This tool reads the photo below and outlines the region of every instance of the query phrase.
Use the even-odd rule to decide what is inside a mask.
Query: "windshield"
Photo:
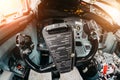
[[[101,7],[104,10],[112,17],[113,21],[117,24],[120,25],[119,20],[120,19],[120,5],[119,2],[118,2],[119,0],[100,0],[98,3],[95,4]],[[100,4],[99,2],[101,2]],[[103,3],[103,4],[102,4]]]
[[[22,9],[22,0],[0,0],[0,16],[6,16],[11,14],[15,14],[16,13]]]
[[[29,1],[31,0],[0,0],[0,27],[2,25],[10,22],[14,20],[12,19],[16,19],[22,16],[28,12],[29,10],[29,6],[30,2]]]
[[[120,0],[82,0],[84,1],[91,4],[94,4],[100,7],[101,8],[110,15],[115,23],[116,25],[117,23],[120,27],[120,21],[119,23],[120,15]]]

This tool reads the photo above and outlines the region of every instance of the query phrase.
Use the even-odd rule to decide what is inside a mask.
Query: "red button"
[[[108,65],[106,63],[103,67],[103,75],[105,75],[106,74],[108,69]]]

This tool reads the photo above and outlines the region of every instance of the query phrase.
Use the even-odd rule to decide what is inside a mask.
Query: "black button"
[[[76,42],[76,46],[82,46],[82,43],[77,41]]]

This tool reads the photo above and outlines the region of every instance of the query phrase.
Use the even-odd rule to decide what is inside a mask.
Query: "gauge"
[[[77,22],[79,21],[75,22],[75,24],[76,28],[74,28],[74,32],[75,44],[75,50],[78,58],[79,57],[84,57],[88,55],[91,49],[91,44],[89,40],[88,41],[88,37],[86,33],[84,32],[83,27],[83,22],[81,21]],[[78,29],[78,27],[79,27],[79,28]]]

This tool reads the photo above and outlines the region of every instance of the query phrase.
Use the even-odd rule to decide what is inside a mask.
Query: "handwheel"
[[[66,73],[72,71],[77,64],[86,61],[91,60],[94,56],[97,51],[98,47],[98,42],[97,35],[94,30],[90,31],[88,25],[84,24],[83,29],[83,30],[88,36],[88,40],[89,40],[91,45],[92,45],[90,49],[91,49],[87,55],[83,56],[77,57],[75,49],[76,43],[74,39],[75,34],[74,31],[73,26],[76,26],[75,23],[74,19],[71,25],[70,22],[58,23],[52,24],[44,27],[42,31],[43,36],[48,49],[50,53],[50,56],[52,56],[53,62],[48,64],[39,66],[35,64],[35,63],[30,60],[29,55],[32,51],[32,49],[33,49],[31,45],[33,45],[31,38],[28,38],[31,36],[23,35],[21,34],[17,35],[16,39],[17,45],[19,48],[21,52],[21,56],[25,62],[26,62],[29,67],[37,72],[41,73],[55,71],[53,70],[58,70],[59,73]],[[89,32],[86,31],[89,30]],[[26,40],[27,39],[29,40]]]
[[[76,43],[74,39],[75,34],[73,28],[73,26],[77,26],[75,24],[75,21],[73,21],[74,24],[70,24],[69,20],[68,22],[64,23],[58,23],[46,26],[44,28],[42,32],[48,49],[50,52],[51,57],[52,55],[53,61],[57,69],[60,73],[64,73],[69,72],[72,70],[73,70],[74,66],[75,66],[79,63],[90,60],[93,58],[98,49],[98,42],[97,35],[94,31],[94,30],[91,31],[88,26],[89,25],[84,24],[84,26],[82,26],[84,31],[88,36],[88,40],[89,40],[91,45],[92,45],[91,49],[87,55],[79,57],[80,58],[75,57],[77,56],[76,53],[75,49]],[[90,31],[88,33],[86,30],[86,29]]]

